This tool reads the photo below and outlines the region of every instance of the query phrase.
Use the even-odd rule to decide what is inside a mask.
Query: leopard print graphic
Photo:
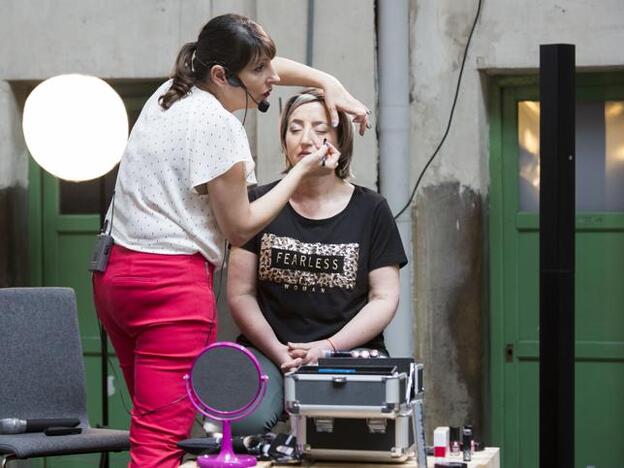
[[[307,243],[288,237],[280,237],[273,234],[264,233],[261,240],[258,270],[258,279],[286,285],[296,285],[310,287],[351,289],[355,288],[359,254],[359,243],[333,244]]]

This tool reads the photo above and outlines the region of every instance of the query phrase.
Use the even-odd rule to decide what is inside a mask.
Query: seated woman
[[[280,121],[280,136],[288,170],[323,144],[329,145],[331,152],[339,152],[339,162],[334,172],[312,172],[300,184],[285,207],[271,223],[243,247],[232,249],[228,269],[228,302],[233,318],[243,332],[238,341],[249,348],[257,356],[270,381],[265,399],[251,416],[232,425],[235,434],[258,434],[270,430],[283,412],[283,373],[302,365],[315,363],[325,350],[346,350],[363,347],[387,353],[382,332],[396,313],[399,297],[399,270],[407,261],[397,228],[386,200],[376,192],[349,182],[353,143],[353,127],[346,114],[340,112],[338,128],[331,127],[321,91],[312,89],[293,96],[286,105]],[[251,190],[250,199],[261,196],[274,186],[276,182]]]

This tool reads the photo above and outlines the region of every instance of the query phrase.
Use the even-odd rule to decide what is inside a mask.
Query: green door
[[[624,444],[618,443],[624,430],[624,275],[624,74],[577,76],[576,145],[576,240],[575,455],[575,467],[615,468],[623,466]],[[491,97],[491,214],[490,225],[491,259],[491,351],[492,431],[493,441],[501,447],[504,468],[530,468],[539,466],[539,344],[538,340],[539,310],[539,97],[536,77],[506,78],[496,81]]]
[[[29,240],[31,285],[72,287],[76,292],[79,321],[86,373],[88,413],[92,426],[102,423],[101,410],[100,339],[98,323],[92,301],[91,275],[87,270],[88,262],[100,222],[100,209],[102,197],[102,180],[79,183],[61,181],[44,171],[31,158],[29,180]],[[108,390],[109,400],[109,427],[119,429],[128,429],[130,401],[117,361],[109,344],[112,368],[109,364]],[[132,127],[146,99],[162,81],[130,82],[113,85],[124,101]],[[98,466],[99,454],[64,457],[51,457],[44,461],[33,461],[32,465],[61,468]],[[107,206],[111,196],[116,174],[115,169],[103,178],[105,206]],[[127,453],[111,454],[111,467],[119,468],[127,466],[129,458]]]

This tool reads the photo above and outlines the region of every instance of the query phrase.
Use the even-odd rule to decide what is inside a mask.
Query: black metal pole
[[[539,448],[540,468],[569,468],[574,466],[574,329],[575,221],[575,45],[555,44],[540,46],[540,309],[539,335],[540,341],[540,443]]]
[[[100,325],[100,337],[101,371],[101,405],[102,421],[101,426],[105,428],[109,427],[109,413],[108,390],[108,341],[106,332],[102,323]],[[105,175],[99,178],[99,204],[100,226],[104,226],[107,207],[106,186]],[[109,452],[102,452],[100,457],[99,468],[109,468]]]

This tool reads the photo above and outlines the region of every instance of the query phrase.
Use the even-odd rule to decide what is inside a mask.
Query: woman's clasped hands
[[[295,369],[303,365],[307,365],[316,364],[320,358],[322,358],[325,352],[333,350],[330,344],[327,340],[319,340],[305,343],[288,343],[286,347],[287,357],[280,366],[281,370],[285,373]]]

